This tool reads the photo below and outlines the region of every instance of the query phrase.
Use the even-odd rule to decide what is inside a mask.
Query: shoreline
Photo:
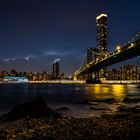
[[[27,82],[23,81],[0,81],[0,84],[22,84],[20,83],[27,84],[25,83],[30,84],[88,84],[86,85],[90,84],[94,85],[95,84],[135,84],[133,85],[137,84],[140,84],[140,80],[102,80],[101,83],[95,83],[97,82],[93,83],[85,83],[87,82],[83,80],[83,81],[78,80],[80,81],[68,80],[50,80],[46,81],[25,81]]]
[[[26,140],[24,139],[33,140],[75,140],[73,139],[82,140],[100,140],[104,139],[109,140],[119,139],[126,140],[140,139],[140,106],[135,105],[134,107],[122,106],[118,107],[116,111],[109,113],[102,113],[99,115],[88,117],[77,118],[75,117],[65,117],[60,113],[53,110],[46,105],[42,97],[39,96],[32,101],[20,104],[15,107],[7,114],[6,114],[0,118],[0,140]],[[61,109],[67,110],[67,107]],[[125,99],[125,101],[129,101],[129,99]]]
[[[92,140],[97,139],[125,139],[129,140],[134,139],[136,140],[140,138],[140,114],[126,113],[115,113],[113,114],[103,114],[99,116],[94,117],[82,118],[64,117],[60,119],[56,119],[48,120],[44,118],[27,119],[27,118],[11,122],[7,122],[0,125],[0,138],[1,140],[12,139],[17,140],[32,139],[36,139],[40,140],[44,139],[51,140],[51,139],[56,140],[66,140],[64,139],[71,140],[76,139],[80,140],[85,139],[89,140],[92,139]]]

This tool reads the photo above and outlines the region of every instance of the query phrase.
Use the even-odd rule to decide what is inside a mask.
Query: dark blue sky
[[[108,50],[112,52],[117,44],[123,45],[127,43],[136,33],[140,31],[140,0],[1,0],[0,3],[0,70],[4,70],[15,69],[18,71],[52,71],[52,63],[57,60],[60,61],[61,68],[61,72],[65,72],[67,76],[68,75],[75,71],[79,67],[87,47],[96,46],[96,16],[104,12],[108,14]],[[127,63],[133,63],[140,64],[137,59],[133,59],[131,60],[125,62]]]

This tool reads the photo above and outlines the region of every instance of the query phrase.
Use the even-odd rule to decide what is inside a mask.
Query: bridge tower
[[[99,54],[99,50],[96,48],[89,48],[87,49],[87,53],[86,58],[87,56],[86,61],[87,59],[86,63],[87,65],[91,63],[89,62],[93,63],[91,62],[96,61],[97,54]],[[95,83],[100,81],[99,78],[99,72],[98,71],[94,72],[93,72],[90,70],[88,70],[86,74],[86,79],[87,83]]]
[[[87,56],[86,54],[87,58],[87,62],[86,63],[88,64],[92,61],[93,57],[93,55],[91,51],[89,50],[93,48],[88,48],[87,51]],[[87,73],[87,79],[86,77],[87,81],[92,81],[92,73],[93,72],[89,71]]]

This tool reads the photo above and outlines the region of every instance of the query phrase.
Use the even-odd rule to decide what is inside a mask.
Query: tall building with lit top
[[[96,18],[96,23],[97,37],[97,49],[100,50],[98,51],[102,53],[107,52],[107,14],[102,14],[97,17]]]
[[[53,77],[54,79],[58,79],[59,77],[59,63],[57,62],[53,64]]]
[[[96,60],[102,59],[104,56],[106,52],[107,54],[107,14],[102,14],[96,17],[96,22],[97,38],[97,44],[96,48],[100,54],[101,55],[97,55]],[[106,79],[106,76],[105,76],[107,72],[107,68],[106,67],[102,69],[101,69],[99,73],[100,80],[101,79]]]

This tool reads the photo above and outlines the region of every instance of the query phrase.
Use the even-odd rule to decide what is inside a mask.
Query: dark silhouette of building
[[[53,64],[53,78],[55,79],[59,79],[59,63],[57,62]]]

